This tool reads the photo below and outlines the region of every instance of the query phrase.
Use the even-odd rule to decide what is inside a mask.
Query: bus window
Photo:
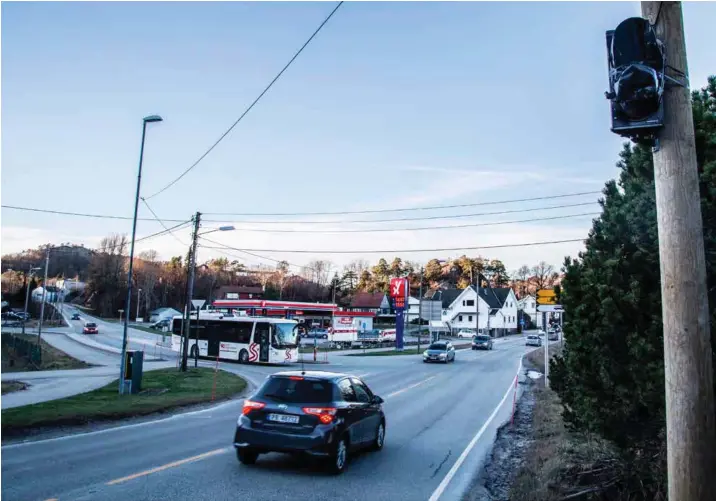
[[[253,324],[250,322],[233,322],[236,327],[237,338],[236,342],[244,344],[249,344],[251,337]]]
[[[174,318],[172,321],[172,332],[173,334],[181,336],[182,334],[182,327],[183,323],[181,318]]]
[[[262,332],[263,333],[269,334],[270,328],[268,323],[261,322],[257,322],[256,325],[254,337],[254,342],[258,343],[261,337]]]
[[[299,329],[297,325],[293,323],[276,323],[271,325],[272,329],[272,335],[271,339],[272,345],[276,348],[295,348],[298,344],[298,331]]]

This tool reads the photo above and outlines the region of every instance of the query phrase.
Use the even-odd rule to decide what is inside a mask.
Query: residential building
[[[170,319],[176,316],[182,315],[181,311],[168,307],[162,307],[164,308],[159,308],[152,311],[150,313],[149,321],[153,323],[166,319]]]
[[[518,305],[518,310],[521,312],[519,317],[524,318],[526,328],[528,328],[532,325],[538,328],[542,328],[542,314],[537,312],[537,307],[536,298],[531,295],[527,295],[519,300]]]
[[[480,332],[488,332],[492,335],[497,337],[516,332],[517,328],[517,299],[511,288],[481,288],[479,299],[474,288],[471,286],[465,289],[449,289],[437,292],[431,296],[435,299],[439,296],[443,305],[442,321],[450,326],[451,332],[455,333],[462,329],[475,330],[478,321]]]
[[[417,297],[410,296],[408,299],[408,303],[406,313],[406,319],[409,324],[412,320],[416,322],[419,317],[420,313],[420,301]]]
[[[353,298],[348,309],[354,312],[371,312],[377,315],[389,315],[391,310],[389,300],[386,294],[382,292],[358,292]]]

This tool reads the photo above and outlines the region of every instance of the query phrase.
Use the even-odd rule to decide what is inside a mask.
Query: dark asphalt
[[[374,392],[384,397],[387,420],[386,444],[382,452],[361,454],[353,458],[344,474],[337,478],[287,455],[273,454],[262,456],[254,467],[240,465],[230,444],[242,401],[230,401],[210,409],[177,415],[157,421],[32,443],[2,447],[2,499],[7,501],[74,500],[230,500],[240,499],[265,500],[307,499],[324,500],[436,500],[435,491],[443,483],[442,499],[458,499],[490,447],[497,426],[510,417],[512,394],[506,396],[525,350],[523,339],[500,340],[493,351],[458,351],[455,364],[423,364],[419,357],[333,357],[330,369],[362,376]],[[243,374],[256,383],[279,368],[223,364],[226,369]],[[472,440],[475,448],[459,460],[463,464],[455,473],[451,470]],[[493,413],[496,417],[478,441],[473,439]],[[443,480],[450,473],[450,483]]]

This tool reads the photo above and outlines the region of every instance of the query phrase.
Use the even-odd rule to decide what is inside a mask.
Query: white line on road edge
[[[514,380],[512,380],[503,398],[483,425],[472,439],[438,486],[432,494],[428,501],[437,501],[441,496],[467,457],[493,420],[513,390]],[[522,366],[521,358],[517,370],[518,376]]]
[[[433,379],[438,376],[432,376],[428,378],[412,385],[396,391],[387,395],[383,398],[386,398],[384,399],[391,398],[411,389],[423,384]]]

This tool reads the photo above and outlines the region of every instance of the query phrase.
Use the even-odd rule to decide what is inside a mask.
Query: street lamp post
[[[127,343],[129,313],[131,304],[131,299],[133,272],[133,261],[136,233],[138,207],[140,195],[141,180],[143,157],[147,124],[162,121],[161,117],[157,115],[150,115],[143,119],[142,135],[137,179],[137,183],[135,199],[131,242],[130,249],[128,272],[127,297],[125,308],[127,312],[125,316],[123,327],[123,335],[120,366],[119,393],[124,395],[125,387],[125,362]]]
[[[22,334],[25,335],[25,325],[27,321],[27,315],[29,298],[30,290],[30,282],[32,278],[34,271],[42,269],[39,267],[30,267],[30,268],[26,277],[26,295],[24,307],[24,311],[22,327]]]
[[[138,321],[140,313],[141,296],[142,290],[140,287],[138,290],[137,307],[137,311],[135,319],[135,321]]]

